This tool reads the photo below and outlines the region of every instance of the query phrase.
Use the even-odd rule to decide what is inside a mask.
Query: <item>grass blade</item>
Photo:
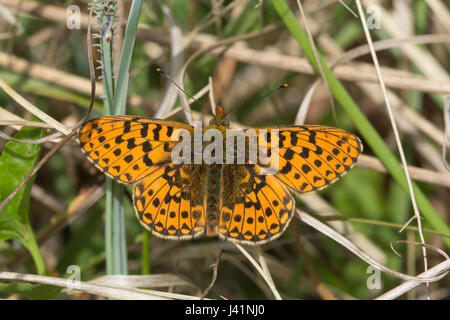
[[[133,0],[130,10],[126,29],[122,49],[117,80],[116,85],[116,89],[114,95],[114,114],[125,114],[127,92],[128,76],[135,42],[138,22],[142,4],[142,0]]]

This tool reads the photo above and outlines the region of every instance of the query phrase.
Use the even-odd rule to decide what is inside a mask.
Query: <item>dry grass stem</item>
[[[365,252],[369,253],[375,260],[385,264],[386,261],[386,255],[381,248],[380,248],[364,235],[353,228],[351,224],[344,221],[329,221],[328,224],[339,233],[344,234],[358,247]],[[309,195],[301,196],[300,199],[306,206],[322,217],[336,216],[342,216],[342,214],[332,207],[327,201],[317,194],[311,194]]]
[[[274,285],[272,278],[270,274],[271,273],[266,273],[265,271],[256,261],[242,246],[236,243],[233,243],[238,249],[251,263],[262,277],[270,288],[273,295],[277,300],[282,300],[282,299],[275,286]]]
[[[387,267],[375,260],[365,252],[355,246],[355,244],[325,224],[319,221],[300,209],[296,209],[296,216],[301,221],[307,224],[337,242],[341,245],[345,247],[366,262],[371,265],[375,268],[379,270],[387,273],[402,280],[418,282],[424,283],[437,281],[443,278],[447,275],[447,270],[446,268],[445,273],[441,273],[430,276],[420,276],[416,277],[405,274],[391,269]]]
[[[151,290],[145,290],[125,288],[119,288],[106,285],[93,284],[81,281],[75,282],[71,280],[60,278],[27,274],[23,274],[12,272],[0,272],[0,280],[7,281],[17,281],[51,285],[78,291],[80,291],[108,298],[124,300],[158,300],[177,299],[198,300],[198,297],[162,292]]]
[[[445,27],[448,32],[450,32],[450,13],[449,8],[445,6],[443,1],[439,0],[425,0],[433,12],[439,22]]]
[[[392,300],[397,298],[419,286],[424,283],[422,282],[412,281],[408,281],[394,288],[389,291],[384,293],[376,298],[376,300]],[[447,259],[439,264],[420,274],[418,277],[425,278],[432,278],[447,272],[450,270],[450,260]]]
[[[100,285],[119,287],[126,288],[158,288],[180,286],[191,287],[195,287],[193,284],[183,279],[176,275],[172,274],[152,274],[150,275],[108,275],[97,277],[92,280],[88,281],[88,283]]]
[[[27,75],[33,78],[45,81],[63,88],[69,89],[84,95],[90,95],[92,87],[91,84],[91,80],[46,66],[30,62],[21,58],[16,57],[0,51],[0,67],[22,74]],[[142,97],[135,95],[129,95],[127,101],[130,106],[154,109],[154,104],[144,100]],[[96,82],[96,98],[102,98],[103,94],[103,86],[101,82]]]
[[[212,267],[213,267],[213,273],[210,285],[206,288],[202,294],[200,299],[203,300],[208,294],[214,285],[217,278],[218,271],[218,267],[220,262],[221,257],[224,251],[222,250],[221,250],[218,255],[216,261]]]
[[[273,68],[309,74],[316,74],[307,59],[270,52],[256,50],[245,48],[230,48],[225,52],[219,48],[219,50],[206,50],[212,54],[223,54],[224,57],[229,57],[241,62],[245,62]],[[406,90],[413,90],[432,93],[450,94],[450,84],[446,79],[442,80],[432,80],[441,78],[436,77],[428,77],[429,79],[405,72],[400,72],[394,69],[386,68],[382,68],[386,86]],[[372,65],[362,63],[354,66],[340,66],[335,69],[336,76],[343,80],[358,82],[378,82],[377,78]],[[66,23],[65,12],[65,8],[61,8],[49,5],[41,5],[28,1],[21,1],[20,12],[26,12],[55,22]],[[163,34],[158,30],[146,29],[142,27],[138,30],[137,39],[145,41],[154,41],[166,45],[170,45],[170,38]],[[217,41],[214,37],[202,34],[198,34],[189,44],[189,48],[194,49],[205,48],[217,43]],[[15,8],[18,3],[16,0],[3,0],[5,6]],[[81,14],[81,24],[85,29],[87,26],[87,15]],[[257,31],[252,37],[259,36]],[[231,43],[237,41],[233,39],[227,43]],[[35,11],[38,6],[40,11]],[[59,15],[54,13],[59,11]]]
[[[15,128],[19,128],[25,126],[33,127],[48,128],[53,128],[53,127],[46,123],[39,123],[31,121],[21,120],[0,120],[0,126],[10,126]]]
[[[388,49],[397,48],[407,44],[411,45],[414,44],[429,44],[450,43],[450,35],[443,34],[431,35],[419,35],[396,39],[381,40],[373,42],[373,48],[375,52],[376,52]],[[367,45],[362,45],[357,47],[356,47],[349,50],[335,59],[331,64],[333,68],[338,65],[348,62],[357,58],[365,55],[370,54],[370,47]]]
[[[311,86],[308,90],[303,99],[299,107],[294,124],[299,125],[303,125],[305,122],[306,116],[307,116],[312,99],[317,88],[320,83],[320,81],[318,78]]]
[[[65,135],[69,134],[70,130],[65,126],[54,119],[44,112],[43,112],[25,99],[1,79],[0,80],[0,87],[13,99],[20,105],[28,111],[46,123],[53,128],[54,128],[61,133]]]
[[[449,188],[450,186],[450,173],[444,173],[418,167],[412,166],[408,166],[408,170],[410,174],[412,179],[442,186]],[[384,166],[380,160],[374,157],[365,155],[361,155],[358,161],[358,166],[372,169],[381,172],[387,172]]]
[[[180,28],[176,24],[171,14],[169,9],[166,5],[162,5],[162,9],[166,17],[170,24],[171,52],[171,70],[170,72],[174,82],[184,90],[184,85],[182,67],[183,67],[184,55],[183,36]],[[169,82],[166,87],[165,93],[155,114],[156,119],[170,112],[174,105],[178,95],[180,98],[181,104],[187,120],[189,124],[193,124],[192,116],[190,112],[190,108],[183,92],[180,92],[178,88]]]
[[[377,56],[374,50],[371,36],[367,24],[363,9],[360,0],[356,0],[357,5],[366,38],[370,48],[372,57],[379,81],[384,97],[386,106],[398,149],[405,174],[408,185],[411,201],[418,226],[420,239],[423,245],[425,245],[425,241],[422,228],[421,216],[417,204],[408,168],[408,165],[406,160],[397,126],[385,85],[383,76],[382,76]],[[423,246],[423,255],[425,272],[428,268],[428,264],[426,250]]]
[[[310,30],[309,24],[307,20],[300,0],[297,0],[297,3],[302,19],[304,22],[305,29],[307,33],[311,46],[313,50],[315,61],[318,66],[320,73],[320,77],[322,78],[323,82],[326,87],[330,104],[334,119],[337,120],[336,111],[336,107],[334,101],[334,99],[332,95],[327,81],[324,72],[323,67],[320,61],[318,54],[316,45],[314,39]]]
[[[444,117],[444,124],[445,128],[444,131],[442,147],[442,160],[448,171],[450,171],[450,167],[447,160],[447,151],[448,143],[450,143],[450,96],[447,96],[445,101],[444,112],[443,119]]]
[[[436,60],[431,53],[413,45],[406,45],[404,46],[398,47],[413,61],[426,76],[427,78],[441,80],[450,83],[450,77],[447,71]],[[365,0],[366,6],[375,5],[379,8],[381,16],[383,17],[382,21],[383,30],[389,34],[393,38],[404,38],[409,36],[408,32],[403,26],[401,19],[396,19],[394,16],[384,9],[379,0]]]
[[[31,194],[32,198],[39,202],[43,204],[48,208],[52,210],[53,212],[58,213],[63,211],[65,207],[64,203],[61,200],[50,194],[40,186],[37,184],[33,184],[31,191]]]

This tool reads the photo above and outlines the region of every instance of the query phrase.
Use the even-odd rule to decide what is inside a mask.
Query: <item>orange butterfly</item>
[[[262,174],[264,165],[246,162],[242,164],[208,164],[204,162],[197,164],[173,163],[171,155],[174,148],[180,141],[174,139],[175,132],[181,129],[194,134],[195,128],[183,123],[133,116],[105,116],[88,121],[79,129],[78,136],[82,150],[93,164],[109,177],[121,183],[134,184],[133,203],[138,218],[142,225],[156,235],[166,239],[191,239],[205,233],[209,236],[218,236],[223,239],[251,245],[262,244],[279,237],[284,231],[293,217],[295,202],[289,190],[304,193],[321,190],[343,176],[356,162],[362,150],[362,144],[358,137],[341,129],[324,126],[307,125],[301,126],[283,126],[255,129],[259,131],[266,129],[267,133],[264,137],[258,136],[257,145],[276,146],[276,154],[279,170],[269,175]],[[205,130],[215,128],[224,134],[231,127],[226,119],[223,108],[217,107],[215,116]]]

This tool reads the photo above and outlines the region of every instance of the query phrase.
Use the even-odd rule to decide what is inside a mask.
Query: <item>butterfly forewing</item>
[[[171,163],[171,152],[177,142],[172,140],[174,132],[178,128],[194,131],[192,127],[181,123],[130,116],[107,116],[94,119],[85,123],[78,133],[81,147],[91,161],[103,172],[117,181],[125,183],[134,183],[152,172],[155,166],[159,166]]]
[[[321,190],[334,182],[348,171],[356,162],[359,155],[362,151],[362,144],[358,137],[341,129],[329,127],[308,125],[306,126],[282,126],[275,128],[267,128],[268,132],[266,137],[259,140],[259,145],[263,144],[267,144],[269,149],[279,155],[278,160],[278,169],[274,175],[290,188],[298,192],[303,193]],[[257,168],[257,172],[261,173],[261,168]],[[275,139],[275,132],[278,136]]]

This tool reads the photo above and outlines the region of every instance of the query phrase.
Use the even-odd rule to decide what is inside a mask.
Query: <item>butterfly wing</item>
[[[278,157],[278,169],[275,176],[286,185],[290,188],[300,193],[304,193],[321,190],[334,182],[347,173],[353,166],[356,162],[363,148],[361,141],[358,137],[341,129],[324,126],[306,125],[304,126],[283,126],[275,128],[267,128],[267,133],[262,140],[258,140],[258,144],[263,143],[267,143],[269,149],[273,150]],[[258,165],[256,169],[261,169]]]
[[[206,196],[206,169],[204,165],[180,165],[170,164],[163,167],[154,167],[153,171],[147,176],[135,184],[133,194],[133,203],[138,218],[142,225],[159,237],[170,239],[189,239],[203,234],[205,229]]]
[[[154,170],[154,166],[161,166],[171,162],[171,151],[178,141],[172,141],[173,136],[177,129],[183,129],[193,132],[193,127],[182,123],[132,116],[104,116],[86,122],[78,131],[78,137],[82,149],[92,163],[108,176],[122,183],[133,183],[143,178]]]
[[[288,225],[292,217],[295,204],[293,199],[286,187],[274,176],[266,175],[258,175],[254,170],[254,166],[244,165],[224,165],[222,168],[222,175],[219,202],[219,237],[228,240],[246,244],[263,244],[280,236]]]
[[[303,193],[320,190],[334,182],[346,173],[356,162],[358,157],[362,151],[362,144],[358,137],[341,129],[323,126],[308,126],[285,126],[269,128],[253,129],[258,137],[257,142],[259,148],[264,144],[263,155],[276,159],[277,166],[276,170],[267,175],[268,166],[260,163],[254,164],[249,162],[249,149],[246,149],[246,163],[241,165],[224,165],[222,171],[220,202],[219,236],[225,239],[242,243],[253,244],[262,244],[278,237],[282,234],[288,225],[293,215],[295,203],[287,188]]]

